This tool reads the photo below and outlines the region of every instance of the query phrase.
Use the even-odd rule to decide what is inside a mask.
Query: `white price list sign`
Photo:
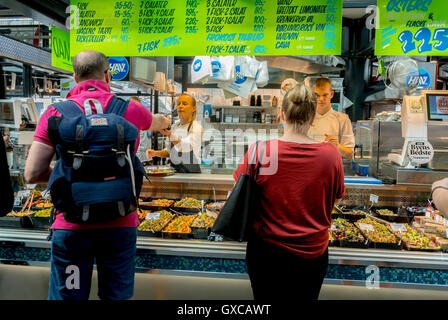
[[[374,194],[370,194],[370,201],[373,203],[378,203],[379,198],[380,197]]]

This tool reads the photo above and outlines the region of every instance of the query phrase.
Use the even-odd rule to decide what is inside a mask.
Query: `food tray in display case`
[[[215,211],[206,210],[206,212],[204,212],[196,217],[190,225],[190,227],[192,231],[193,238],[198,239],[207,239],[210,233],[211,229],[211,228],[214,224],[217,216],[219,214]]]
[[[368,207],[364,206],[353,206],[348,205],[344,206],[340,206],[338,207],[338,211],[340,211],[343,218],[352,222],[359,220],[357,219],[365,218],[368,213],[369,215],[369,212]]]
[[[405,211],[404,213],[402,209],[403,208],[389,207],[383,207],[385,206],[379,207],[373,206],[370,210],[370,211],[372,215],[381,219],[389,222],[400,223],[408,223],[410,222],[410,218]]]
[[[352,223],[343,218],[338,218],[333,220],[332,225],[330,231],[333,237],[336,241],[335,244],[341,247],[354,248],[367,248],[367,240],[357,227]]]
[[[15,228],[34,228],[32,223],[31,218],[34,213],[34,209],[24,210],[22,212],[22,207],[18,207],[14,206],[12,211],[5,216],[0,217],[0,227]]]
[[[49,230],[50,228],[50,220],[51,212],[52,208],[47,208],[45,209],[41,209],[35,212],[31,217],[32,222],[34,229],[43,230]]]
[[[144,199],[147,201],[140,201],[139,203],[139,207],[143,209],[156,211],[169,209],[169,208],[177,201],[173,199],[169,199],[163,198],[165,199]]]
[[[342,217],[343,212],[342,212],[341,208],[337,205],[336,204],[332,210],[331,215],[333,219],[337,218]]]
[[[214,202],[210,202],[205,205],[204,208],[207,209],[214,211],[221,211],[224,206],[226,202],[224,201],[218,201]]]
[[[170,167],[149,166],[146,166],[145,169],[146,172],[149,177],[161,177],[173,175],[176,173],[175,170]]]
[[[172,209],[177,212],[185,213],[190,214],[196,214],[202,211],[205,201],[192,198],[183,198],[183,199],[176,202],[172,205],[171,209]]]
[[[339,245],[338,241],[334,238],[330,230],[329,231],[329,240],[328,245],[332,247],[338,246]]]
[[[192,231],[190,225],[196,217],[197,213],[196,215],[179,215],[174,218],[162,231],[162,237],[170,239],[188,239],[192,238]]]
[[[400,241],[389,229],[388,226],[388,222],[369,215],[365,218],[358,220],[355,224],[359,229],[368,241],[368,246],[371,248],[382,249],[401,250]]]
[[[441,251],[441,248],[439,247],[425,235],[419,232],[413,228],[408,224],[397,224],[391,223],[388,227],[391,232],[400,240],[402,248],[406,250],[413,251],[419,251],[434,252]]]
[[[165,210],[150,212],[145,212],[145,218],[140,224],[138,228],[138,236],[153,236],[162,237],[162,231],[173,219],[176,215],[170,212]]]

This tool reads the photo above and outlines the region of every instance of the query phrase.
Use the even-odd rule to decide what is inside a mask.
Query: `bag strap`
[[[52,107],[58,111],[63,117],[72,118],[80,115],[84,115],[84,114],[80,107],[74,102],[70,100],[66,100],[66,101],[59,102],[52,105]]]
[[[265,148],[266,144],[266,141],[263,141],[263,143],[261,151],[259,155],[259,157],[257,165],[255,172],[254,178],[255,182],[257,178],[261,167],[261,163]]]
[[[259,143],[259,142],[258,140],[255,144],[254,148],[253,148],[250,161],[249,160],[246,174],[249,174],[249,171],[251,167],[251,164],[254,163],[256,151]]]
[[[130,102],[129,100],[127,101],[124,100],[115,96],[113,96],[106,110],[106,113],[113,113],[123,117],[125,113]]]
[[[263,143],[260,154],[259,155],[257,164],[255,170],[254,176],[254,180],[256,180],[258,176],[259,171],[261,166],[261,163],[265,148],[266,144],[266,141],[263,141]],[[249,163],[248,164],[247,174],[249,174],[249,171],[251,167],[251,165],[254,161],[255,159],[255,155],[257,152],[258,146],[260,142],[261,141],[257,141],[252,151],[251,159]]]

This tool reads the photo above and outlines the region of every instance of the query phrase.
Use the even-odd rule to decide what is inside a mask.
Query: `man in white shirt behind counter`
[[[352,159],[353,155],[353,151],[355,144],[354,136],[351,122],[348,115],[334,110],[331,106],[331,99],[333,98],[334,92],[332,89],[331,81],[327,78],[318,78],[314,83],[314,90],[317,100],[317,104],[316,115],[312,124],[308,132],[309,137],[317,141],[333,143],[336,146],[341,156],[347,159]]]

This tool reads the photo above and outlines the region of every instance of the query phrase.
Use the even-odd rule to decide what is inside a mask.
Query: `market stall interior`
[[[329,244],[330,263],[321,295],[322,299],[371,297],[396,299],[414,297],[447,298],[448,278],[448,221],[428,203],[432,182],[448,176],[448,58],[436,54],[424,56],[375,55],[375,30],[366,26],[367,5],[376,5],[376,1],[343,1],[341,55],[153,56],[110,57],[112,79],[110,87],[112,92],[125,99],[136,96],[151,112],[171,115],[173,123],[177,120],[176,100],[184,91],[196,98],[196,119],[204,129],[201,148],[201,174],[175,173],[167,159],[146,158],[146,149],[163,150],[167,139],[159,132],[141,132],[137,155],[144,164],[150,180],[144,182],[140,198],[137,256],[136,299],[247,299],[251,296],[245,261],[245,243],[235,242],[213,233],[211,229],[234,184],[232,175],[251,144],[258,140],[276,139],[283,133],[279,113],[284,95],[284,85],[292,79],[312,86],[316,78],[329,77],[334,91],[330,107],[350,117],[355,138],[354,157],[343,161],[347,194],[333,210]],[[33,298],[46,299],[47,283],[38,283],[38,276],[49,272],[50,242],[46,240],[50,226],[51,198],[44,185],[28,185],[23,177],[25,162],[38,120],[49,105],[65,99],[69,90],[75,86],[71,71],[52,64],[52,27],[64,28],[67,15],[64,11],[70,1],[56,0],[52,9],[43,1],[34,0],[27,4],[0,0],[0,131],[9,137],[8,162],[16,193],[13,212],[0,219],[0,270],[18,279],[25,273],[30,275],[36,285]],[[21,299],[25,294],[19,285],[12,292],[6,282],[0,285],[0,299]],[[205,75],[196,73],[195,63],[208,66],[212,72]],[[377,284],[368,282],[376,271],[382,276]],[[236,80],[246,85],[237,87],[230,85]],[[368,291],[370,284],[383,290]]]

